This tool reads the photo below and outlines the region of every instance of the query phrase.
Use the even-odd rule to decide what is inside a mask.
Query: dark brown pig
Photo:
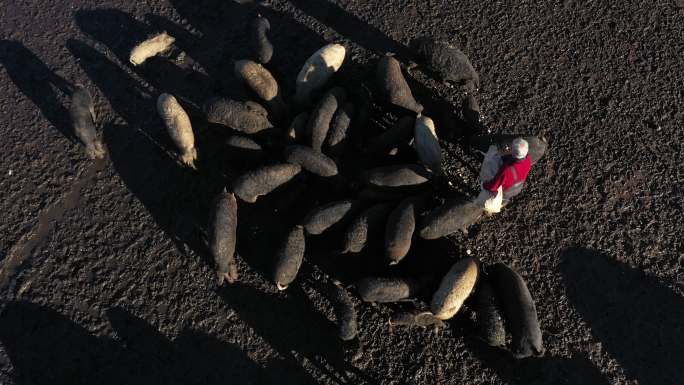
[[[77,86],[71,96],[71,102],[69,112],[73,126],[74,133],[85,146],[88,157],[92,159],[100,159],[104,158],[105,152],[104,147],[98,136],[95,126],[96,117],[92,98],[88,91],[83,86]]]
[[[410,88],[403,75],[399,62],[393,57],[388,55],[381,58],[377,66],[377,77],[380,90],[387,102],[414,112],[418,114],[422,112],[423,106],[416,101],[413,96]]]
[[[337,167],[334,161],[322,153],[315,151],[308,146],[296,145],[285,147],[284,152],[285,160],[289,163],[301,165],[306,170],[320,176],[329,177],[337,175],[338,171]]]
[[[506,323],[512,333],[512,354],[517,358],[525,358],[533,355],[540,356],[544,353],[541,330],[534,301],[522,277],[512,269],[503,263],[498,263],[491,266],[488,270],[497,295],[500,300]]]
[[[231,284],[238,279],[238,274],[237,267],[234,256],[237,236],[236,234],[237,226],[237,203],[234,194],[224,191],[214,200],[214,208],[210,219],[209,228],[209,247],[214,258],[216,265],[218,280],[219,285],[223,284],[224,280]]]
[[[236,195],[245,202],[252,203],[256,202],[258,197],[269,193],[290,180],[302,171],[300,165],[284,164],[276,164],[278,165],[265,166],[253,171],[248,172],[237,178],[233,184],[233,189]]]
[[[305,241],[304,230],[301,225],[297,225],[288,233],[286,239],[277,252],[277,260],[274,275],[274,280],[279,290],[285,290],[291,282],[295,279],[303,261],[305,250]]]

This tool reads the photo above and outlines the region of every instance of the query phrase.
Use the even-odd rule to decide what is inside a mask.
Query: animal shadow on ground
[[[413,58],[413,56],[408,48],[392,39],[387,36],[378,29],[370,25],[342,8],[338,5],[327,0],[319,1],[295,0],[290,0],[290,3],[305,13],[322,23],[327,25],[336,31],[341,35],[347,37],[368,50],[381,56],[388,52],[392,52],[402,61],[407,62]]]
[[[75,142],[75,136],[71,125],[68,111],[62,104],[58,91],[64,94],[63,96],[70,96],[73,88],[67,81],[56,74],[32,52],[20,42],[9,40],[0,40],[0,61],[7,71],[10,78],[20,90],[37,106],[48,121],[68,139]]]
[[[550,356],[517,360],[512,357],[510,352],[489,346],[481,340],[472,336],[465,337],[464,340],[469,351],[479,358],[483,365],[494,370],[500,378],[509,384],[532,385],[560,384],[609,385],[610,383],[602,374],[598,368],[585,356],[581,353],[574,353],[571,358],[554,357]]]
[[[684,299],[665,287],[654,278],[647,276],[642,272],[614,259],[599,251],[578,247],[564,250],[561,255],[561,270],[568,298],[579,314],[591,329],[592,334],[600,341],[609,354],[618,361],[628,377],[642,384],[681,384],[684,373]]]
[[[226,162],[205,160],[198,165],[200,175],[177,166],[168,155],[173,147],[167,138],[163,126],[157,116],[153,98],[146,95],[151,92],[126,71],[87,44],[71,39],[66,45],[93,81],[104,93],[116,113],[122,117],[126,124],[108,123],[103,133],[115,168],[128,188],[139,198],[160,226],[176,240],[181,248],[186,242],[194,250],[205,247],[188,223],[203,225],[209,209],[205,203],[235,174],[225,175],[221,173]],[[247,322],[295,366],[299,366],[291,352],[296,351],[333,378],[346,382],[347,372],[359,374],[357,370],[345,363],[344,353],[334,325],[316,310],[302,292],[293,287],[286,301],[250,288],[235,286],[222,291],[225,299]],[[240,215],[238,251],[242,259],[269,277],[274,255],[272,246],[282,239],[283,224],[300,215],[292,212],[294,205],[284,203],[300,200],[304,194],[300,187],[305,186],[306,178],[298,178],[253,205],[240,204]],[[200,127],[197,137],[201,157],[211,149],[214,136],[208,127]],[[273,318],[271,314],[289,314],[293,316],[285,328],[282,321]],[[116,53],[117,41],[105,42],[122,60],[128,48]],[[118,19],[135,24],[133,19],[117,11],[112,11]],[[316,331],[312,337],[293,334],[293,330]],[[85,14],[80,15],[80,25],[87,23]],[[88,33],[95,37],[99,29],[91,28]],[[157,23],[162,23],[159,18],[147,17]],[[319,363],[319,356],[325,356],[325,363]],[[200,216],[203,220],[192,220]],[[269,306],[255,306],[263,303]]]
[[[376,382],[358,369],[348,363],[342,342],[337,336],[337,326],[316,310],[311,301],[298,284],[292,284],[284,297],[266,293],[239,283],[221,289],[220,294],[229,305],[239,314],[241,319],[261,335],[273,348],[294,365],[298,365],[293,352],[303,357],[325,375],[339,383],[372,383]],[[317,287],[324,295],[328,294],[323,287]],[[354,381],[350,382],[350,374]]]
[[[181,29],[175,24],[156,18],[159,23],[152,23],[158,26],[163,26],[168,29],[170,33],[179,33],[180,38],[178,42],[190,55],[198,60],[214,80],[218,82],[224,82],[227,74],[232,74],[232,65],[229,59],[232,54],[239,53],[244,57],[248,44],[246,25],[254,14],[254,7],[250,4],[240,4],[232,0],[228,1],[212,0],[204,1],[200,4],[183,0],[170,0],[171,4],[182,17],[186,21],[200,33],[196,34],[181,33]]]
[[[174,241],[180,251],[187,252],[186,245],[210,262],[203,237],[209,214],[211,200],[224,186],[226,180],[220,167],[222,162],[213,158],[219,156],[212,135],[202,128],[201,121],[195,137],[201,150],[197,164],[200,172],[180,166],[174,158],[176,151],[156,110],[156,101],[139,82],[97,50],[80,41],[71,39],[67,43],[67,47],[90,78],[106,97],[115,112],[123,118],[125,124],[109,122],[104,125],[103,136],[112,164],[126,186],[148,210],[156,222]]]
[[[188,33],[187,29],[157,15],[146,15],[146,19],[158,30],[167,30],[177,38],[176,44],[202,64],[214,81],[221,84],[221,93],[234,97],[235,90],[243,88],[241,82],[233,82],[233,61],[251,57],[249,26],[258,13],[262,15],[270,22],[269,38],[275,49],[271,61],[264,65],[278,81],[282,94],[287,101],[289,95],[294,93],[295,79],[302,65],[308,57],[326,43],[324,39],[309,28],[295,20],[289,15],[264,6],[259,6],[257,2],[247,2],[240,4],[236,1],[208,0],[200,7],[193,3],[182,0],[172,0],[171,2],[182,19],[187,21],[199,34]]]
[[[107,46],[122,63],[156,88],[159,93],[166,92],[185,99],[191,100],[195,105],[201,103],[211,95],[215,87],[213,83],[191,55],[182,55],[175,49],[167,53],[149,58],[143,65],[135,66],[129,64],[129,56],[132,49],[136,44],[155,34],[163,31],[137,20],[128,13],[115,9],[98,9],[96,10],[80,10],[75,13],[76,23],[83,32]],[[168,33],[179,33],[183,29],[178,28]],[[188,46],[192,47],[191,43],[182,47]],[[127,36],[126,40],[120,37]]]
[[[270,383],[299,384],[313,382],[297,366],[284,366],[279,362],[270,362],[263,367],[250,359],[238,346],[220,341],[195,330],[185,330],[172,341],[145,321],[119,308],[108,309],[107,316],[117,337],[96,336],[65,316],[47,307],[24,301],[7,303],[0,317],[0,342],[12,362],[15,384],[63,384],[217,384],[253,384]]]
[[[291,0],[290,2],[305,13],[333,29],[343,36],[360,45],[369,51],[381,56],[387,53],[393,53],[396,58],[405,64],[416,59],[416,52],[391,38],[377,28],[369,24],[337,5],[327,0],[314,2],[302,0]],[[424,85],[404,70],[403,73],[415,97],[424,107],[423,114],[432,118],[435,123],[439,138],[450,141],[459,148],[466,156],[462,157],[454,153],[450,154],[463,165],[477,175],[480,169],[472,166],[473,159],[481,159],[480,155],[474,152],[467,144],[467,139],[472,135],[483,133],[480,127],[474,127],[468,124],[459,116],[460,106],[455,106],[449,101],[441,97],[433,90]],[[368,73],[375,78],[375,68]],[[467,187],[468,192],[473,193]]]
[[[163,29],[179,36],[178,45],[196,59],[212,77],[223,83],[232,71],[226,58],[241,59],[238,55],[244,51],[246,24],[251,18],[245,16],[233,25],[226,26],[219,16],[234,9],[232,3],[212,1],[202,7],[173,2],[179,14],[202,33],[200,38],[160,16],[148,15],[149,27],[123,12],[114,10],[78,11],[77,23],[85,33],[109,47],[124,65],[124,70],[100,52],[79,41],[70,40],[67,45],[84,70],[105,95],[115,111],[125,122],[111,122],[105,125],[104,136],[115,168],[128,188],[139,198],[162,229],[176,241],[180,249],[185,244],[207,256],[199,235],[208,215],[210,199],[237,174],[218,156],[220,136],[197,115],[193,120],[200,157],[198,173],[178,167],[169,155],[174,150],[161,121],[157,116],[154,100],[149,94],[166,90],[173,92],[185,89],[183,84],[168,84],[167,79],[178,75],[173,65],[159,74],[149,73],[157,62],[147,63],[140,68],[132,68],[127,64],[127,56],[134,43],[112,37],[110,29],[124,34],[130,27],[135,42]],[[260,291],[242,283],[218,291],[224,300],[259,334],[293,366],[298,366],[297,356],[301,355],[320,371],[338,382],[349,383],[348,377],[353,376],[355,381],[376,382],[350,365],[334,324],[317,311],[306,294],[295,283],[285,295],[278,296]],[[277,247],[292,224],[301,221],[310,208],[330,201],[351,197],[315,177],[299,177],[252,205],[240,203],[237,252],[243,260],[270,280]],[[288,74],[284,79],[294,79],[303,61],[325,42],[322,38],[291,18],[267,8],[259,10],[270,20],[275,51],[273,62],[269,69]],[[132,76],[130,70],[149,82],[156,90],[152,90]],[[197,104],[203,101],[203,96],[184,93]],[[337,277],[339,272],[330,267],[325,272]],[[241,14],[254,15],[248,8],[239,8]],[[293,40],[298,42],[297,49],[287,49]],[[205,15],[208,9],[218,9],[217,14]],[[338,83],[341,76],[335,76],[330,85]],[[300,273],[303,278],[310,272],[304,268]],[[325,250],[325,236],[319,242]]]

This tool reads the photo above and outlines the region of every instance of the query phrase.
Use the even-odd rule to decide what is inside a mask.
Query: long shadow
[[[201,43],[204,39],[165,17],[153,14],[145,14],[145,20],[154,31],[165,31],[175,38],[174,49],[171,53],[150,58],[148,63],[134,69],[146,79],[164,86],[169,89],[168,82],[175,85],[173,93],[183,95],[190,98],[199,103],[217,94],[239,99],[241,95],[240,90],[241,84],[236,81],[232,75],[233,69],[223,57],[213,58],[216,51],[221,51],[221,43],[216,43],[214,47],[204,47]],[[176,77],[172,78],[161,74],[168,73]],[[171,56],[172,60],[166,58],[165,56]],[[220,64],[213,61],[220,60]],[[163,67],[169,67],[168,71]]]
[[[295,95],[295,80],[304,62],[316,51],[326,44],[326,40],[308,27],[294,19],[289,14],[265,7],[259,7],[258,12],[269,20],[271,27],[269,38],[274,47],[273,57],[267,66],[278,80],[280,85],[283,89],[285,95]]]
[[[199,128],[196,133],[196,142],[201,150],[197,164],[200,171],[196,172],[181,166],[174,158],[175,149],[169,138],[162,121],[157,117],[155,101],[139,83],[100,52],[77,40],[68,40],[67,46],[84,70],[107,98],[116,113],[122,117],[126,124],[106,123],[102,134],[114,167],[127,187],[143,204],[157,223],[174,241],[180,251],[186,251],[186,245],[210,263],[203,238],[212,199],[225,185],[222,163],[214,135]]]
[[[404,63],[408,63],[416,58],[415,52],[411,49],[389,37],[379,29],[370,25],[344,9],[328,0],[317,1],[295,0],[290,0],[291,3],[310,16],[327,25],[342,35],[370,51],[379,55],[383,55],[388,52],[393,52],[398,59]],[[447,140],[460,148],[458,152],[451,151],[451,156],[460,163],[478,174],[478,167],[472,166],[472,160],[477,157],[472,148],[466,144],[464,140],[472,135],[481,133],[461,119],[457,112],[461,108],[440,97],[432,90],[413,77],[409,72],[404,74],[416,98],[424,107],[423,114],[431,117],[434,121],[440,137]],[[367,75],[372,76],[374,84],[375,71],[373,67],[373,71],[366,71]],[[462,158],[459,153],[466,154]]]
[[[378,29],[361,20],[356,16],[345,10],[336,4],[326,0],[322,1],[290,0],[290,3],[320,22],[327,25],[342,35],[357,43],[372,52],[379,55],[383,55],[388,52],[392,52],[404,62],[408,62],[413,56],[408,48],[390,38]]]
[[[202,225],[209,209],[204,202],[211,202],[210,198],[231,176],[219,176],[212,186],[202,162],[198,167],[206,173],[202,176],[178,167],[169,156],[170,147],[163,128],[154,113],[154,102],[133,78],[99,52],[80,42],[73,40],[66,44],[87,73],[107,97],[115,110],[128,124],[105,124],[104,137],[114,166],[126,185],[147,208],[161,228],[181,245],[188,244],[202,255],[206,255],[201,239],[189,224]],[[285,301],[262,292],[238,285],[221,291],[225,301],[237,310],[238,314],[288,360],[288,366],[298,365],[292,351],[302,355],[320,371],[342,383],[352,373],[360,374],[345,361],[345,356],[334,325],[318,312],[303,293],[293,288]],[[296,188],[306,181],[298,180],[262,199],[255,205],[240,205],[240,215],[238,251],[246,262],[269,276],[272,265],[272,246],[278,242],[263,242],[264,239],[279,240],[285,228],[283,224],[290,220],[295,221],[303,214],[294,205],[287,203],[302,199],[302,191]],[[217,176],[221,171],[219,166],[213,173]],[[162,345],[166,344],[163,340],[152,346]]]
[[[173,373],[177,382],[188,384],[209,384],[232,383],[241,384],[270,383],[267,378],[275,378],[287,384],[315,383],[297,364],[289,365],[269,363],[264,370],[258,366],[237,346],[224,343],[196,330],[185,330],[174,340],[170,341],[142,319],[138,318],[119,308],[112,308],[107,313],[110,321],[127,349],[146,357],[152,357]],[[166,362],[175,366],[172,370]]]
[[[238,346],[220,341],[195,330],[184,330],[174,341],[169,339],[143,320],[119,308],[110,309],[107,314],[118,338],[98,337],[56,311],[30,302],[8,302],[0,318],[0,341],[14,366],[14,378],[17,384],[101,384],[106,385],[113,384],[248,384],[263,383],[277,375],[278,383],[291,384],[312,383],[299,367],[269,365],[263,369],[249,358]]]
[[[170,1],[181,17],[200,32],[201,37],[188,32],[174,23],[154,15],[148,15],[147,18],[153,26],[179,35],[178,44],[200,62],[215,81],[221,84],[221,93],[234,97],[232,91],[241,84],[232,81],[232,61],[250,57],[251,51],[249,44],[249,24],[258,12],[267,18],[271,26],[269,37],[274,47],[274,54],[272,60],[266,66],[278,81],[284,96],[294,94],[294,81],[305,60],[314,52],[327,42],[310,29],[287,14],[248,2],[241,4],[235,1],[211,0],[203,2],[203,7],[198,7],[194,3],[181,0]],[[296,47],[291,43],[296,41]]]
[[[489,347],[482,341],[475,337],[469,336],[464,339],[469,351],[473,353],[485,366],[493,369],[504,382],[511,385],[521,385],[572,384],[597,385],[606,385],[611,384],[600,371],[587,357],[580,353],[574,353],[571,358],[553,357],[549,356],[538,358],[531,358],[523,360],[513,359],[510,353],[501,349]]]
[[[109,124],[105,129],[105,137],[115,167],[128,187],[139,197],[165,231],[182,242],[199,244],[199,240],[190,231],[176,228],[175,220],[186,225],[185,218],[197,212],[206,213],[206,208],[187,208],[184,198],[197,193],[190,186],[197,184],[194,175],[169,164],[164,148],[171,148],[158,119],[150,119],[154,114],[154,101],[142,96],[145,92],[132,78],[103,55],[84,44],[72,41],[69,48],[80,61],[85,70],[101,88],[114,108],[129,125]],[[347,363],[335,326],[316,310],[302,290],[293,285],[283,299],[239,284],[220,290],[221,295],[249,325],[294,365],[296,360],[291,352],[295,351],[332,378],[345,382],[348,372],[364,377]],[[239,205],[238,251],[246,262],[270,279],[275,248],[289,225],[301,219],[312,205],[350,196],[339,196],[317,183],[309,190],[297,190],[305,181],[297,180],[288,187],[263,198],[255,205]],[[221,79],[232,72],[228,65],[227,56],[238,59],[245,50],[245,26],[253,10],[227,2],[211,1],[201,7],[180,0],[172,2],[182,16],[201,32],[201,40],[165,19],[153,16],[146,17],[154,27],[169,30],[179,38],[179,45],[197,59],[212,77],[217,76]],[[323,40],[305,26],[280,13],[265,8],[260,10],[272,22],[271,34],[276,50],[272,67],[288,75],[285,79],[294,79],[303,61],[323,44]],[[107,11],[89,11],[78,14],[77,21],[83,30],[109,47],[125,63],[131,45],[103,33],[105,29],[89,19],[106,19]],[[353,28],[337,27],[357,38],[377,52],[394,51],[400,54],[407,51],[362,21],[351,22]],[[130,26],[141,40],[148,32],[146,27],[120,11],[108,11],[115,13],[117,23]],[[358,80],[374,76],[373,68],[352,65],[352,69],[340,75]],[[318,261],[331,275],[352,278],[351,273],[345,275],[337,268],[346,263],[342,259],[331,265]],[[425,266],[417,252],[403,266]],[[346,261],[347,272],[355,270],[353,261]],[[342,13],[342,20],[353,21],[354,15]],[[286,45],[292,41],[302,42],[294,49]],[[211,201],[203,196],[196,196],[195,202]],[[282,202],[303,202],[304,208]],[[321,249],[330,244],[321,238]],[[310,5],[299,2],[301,6],[313,11]],[[434,94],[426,89],[422,93],[430,97]],[[323,197],[321,202],[316,202],[311,196]],[[337,14],[327,21],[337,23]],[[434,250],[440,249],[441,244],[433,243]],[[342,81],[334,78],[331,84]],[[370,32],[369,39],[362,32]],[[304,268],[300,275],[307,276]],[[128,96],[132,88],[135,95]],[[345,12],[334,5],[338,12]]]
[[[569,300],[591,329],[592,333],[602,344],[612,357],[619,361],[627,376],[643,384],[680,384],[684,375],[684,323],[684,300],[653,278],[647,276],[642,272],[616,260],[599,251],[579,247],[563,250],[561,270]]]
[[[245,170],[234,164],[227,165],[218,145],[222,135],[201,126],[196,136],[201,158],[205,158],[200,176],[176,166],[166,155],[174,151],[161,122],[156,116],[154,101],[145,96],[150,91],[104,55],[85,44],[71,39],[67,45],[84,69],[109,100],[115,112],[123,117],[127,125],[109,124],[105,127],[104,138],[109,147],[114,166],[128,187],[143,203],[163,229],[181,246],[187,242],[194,250],[204,250],[203,245],[187,218],[198,217],[194,225],[202,230],[212,197],[219,188]],[[240,216],[238,252],[246,262],[266,276],[270,277],[274,242],[263,242],[263,238],[280,240],[285,229],[282,223],[294,223],[306,214],[306,207],[296,208],[305,195],[304,180],[298,178],[287,186],[263,198],[255,205],[241,204],[239,210]],[[218,59],[208,52],[202,53],[200,39],[167,19],[153,15],[145,16],[152,27],[147,26],[126,13],[116,10],[77,11],[76,19],[81,29],[110,48],[121,61],[126,61],[133,42],[123,41],[108,30],[130,29],[134,38],[141,39],[153,31],[164,29],[179,36],[179,46],[194,47],[193,55],[215,64]],[[201,39],[213,39],[213,46],[204,48],[213,51],[221,50],[220,46],[228,47],[233,59],[240,59],[240,44],[245,44],[245,26],[254,8],[222,2],[213,1],[203,7],[191,6],[182,2],[175,3],[180,14],[202,33]],[[271,21],[273,38],[277,48],[274,60],[289,71],[294,63],[298,66],[324,41],[306,27],[289,17],[264,7],[261,11]],[[294,50],[278,44],[282,31],[286,31],[305,47],[311,47],[311,53],[300,45]],[[232,68],[219,75],[224,83],[232,78]],[[227,27],[226,19],[215,15],[229,15],[238,24]],[[220,42],[227,39],[226,29],[232,32],[229,42],[235,40],[235,47]],[[213,7],[217,14],[205,18],[208,9]],[[148,79],[145,72],[135,69],[143,78]],[[163,74],[162,78],[172,78],[174,74]]]
[[[338,383],[349,383],[350,375],[355,375],[356,383],[360,381],[374,383],[374,381],[348,363],[346,359],[343,345],[337,336],[337,327],[329,320],[317,311],[307,296],[297,284],[290,285],[285,296],[277,296],[240,284],[236,284],[220,290],[220,294],[226,302],[240,314],[240,318],[256,331],[275,349],[289,361],[296,362],[292,352],[302,355],[314,367]]]
[[[75,12],[75,20],[80,29],[85,33],[108,47],[121,62],[129,67],[157,89],[160,93],[165,92],[191,100],[196,104],[202,102],[211,96],[214,86],[210,78],[194,65],[194,59],[190,56],[181,56],[179,52],[173,50],[169,53],[149,58],[143,65],[133,66],[129,64],[129,56],[133,47],[141,41],[165,29],[143,23],[135,19],[131,14],[115,9],[98,9],[96,10],[83,10]],[[193,46],[184,35],[180,35],[179,41],[188,43],[181,46],[184,48]],[[171,33],[175,37],[183,31],[180,27],[166,32]]]
[[[239,91],[243,85],[233,77],[233,61],[249,57],[250,53],[248,34],[248,25],[257,12],[255,5],[242,5],[232,1],[211,0],[203,2],[202,6],[186,1],[171,1],[179,14],[189,23],[193,30],[159,15],[147,14],[143,23],[127,13],[116,9],[102,9],[77,11],[75,17],[76,23],[83,32],[106,45],[122,63],[127,64],[130,52],[134,45],[155,33],[166,31],[177,39],[174,45],[187,54],[181,57],[177,51],[151,58],[145,64],[130,68],[161,91],[169,92],[186,97],[197,103],[202,102],[213,94],[218,93],[237,99],[244,97]],[[285,92],[292,86],[283,79],[294,79],[301,65],[309,55],[321,46],[324,41],[310,30],[290,17],[269,8],[259,7],[259,11],[271,21],[271,39],[276,48],[273,60],[267,66],[279,81]],[[298,41],[297,49],[291,49],[291,41]]]
[[[241,220],[242,229],[238,229],[242,245],[238,244],[238,251],[248,258],[250,264],[262,273],[267,279],[271,279],[273,259],[277,245],[284,236],[288,227],[304,217],[309,210],[318,204],[340,199],[349,199],[353,194],[341,195],[313,177],[300,199],[295,201],[299,205],[293,210],[291,206],[287,212],[279,209],[276,216],[263,201],[279,201],[275,195],[262,198],[256,205],[250,205],[240,214],[240,218],[249,218],[249,225]],[[339,249],[339,244],[344,232],[331,230],[321,237],[307,237],[307,258],[328,273],[349,282],[387,268],[382,256],[382,250],[370,249],[358,255],[338,255],[334,252]],[[312,31],[287,15],[265,8],[259,8],[259,12],[268,18],[272,26],[271,35],[275,47],[274,64],[291,75],[288,79],[294,78],[302,63],[313,52],[326,42]],[[359,65],[350,58],[339,73],[331,81],[331,86],[336,85],[347,86],[351,83],[361,83],[374,78],[375,71],[372,65]],[[373,166],[379,166],[377,159],[367,159],[353,159],[355,168],[345,175],[352,175]],[[306,49],[299,43],[295,50],[287,44],[294,40],[306,45]],[[404,262],[403,266],[425,265],[421,261],[413,264]],[[363,127],[364,131],[376,129],[375,122],[368,127]],[[263,239],[275,239],[273,243],[263,242]],[[193,11],[187,9],[178,13]],[[390,162],[395,163],[400,160],[394,159]],[[417,261],[418,257],[407,259]],[[243,216],[247,209],[249,214]],[[410,162],[415,160],[414,154]]]
[[[237,232],[238,237],[237,252],[241,258],[257,271],[267,280],[271,281],[277,251],[292,226],[301,221],[308,211],[312,203],[302,199],[312,187],[308,184],[312,178],[301,174],[285,185],[280,187],[266,196],[262,197],[254,204],[239,204],[238,209],[239,222]]]
[[[70,96],[73,88],[71,84],[53,71],[22,43],[10,40],[0,40],[0,62],[7,71],[10,78],[20,90],[37,106],[48,121],[67,138],[73,141],[77,140],[71,126],[68,111],[61,103],[59,92],[66,96]]]
[[[213,79],[219,80],[232,72],[232,67],[228,59],[230,55],[242,53],[246,55],[249,41],[246,37],[246,25],[256,9],[250,4],[240,4],[234,1],[210,0],[202,1],[201,5],[192,1],[178,0],[170,0],[171,4],[188,23],[199,31],[199,35],[192,42],[192,48],[188,48],[188,53],[199,61]]]
[[[360,19],[355,15],[328,0],[317,1],[295,0],[289,0],[292,4],[310,16],[333,29],[343,36],[378,56],[382,56],[388,53],[393,53],[396,58],[405,64],[416,59],[416,53],[410,48],[401,43],[396,41],[377,28]],[[426,87],[411,76],[406,74],[413,93],[425,108],[425,113],[434,119],[438,127],[442,127],[445,132],[457,131],[460,135],[464,134],[465,123],[454,111],[454,107],[447,101],[435,95],[434,91]],[[375,77],[374,66],[371,76]]]
[[[135,45],[149,37],[155,32],[151,27],[135,19],[130,14],[120,10],[114,9],[96,9],[92,10],[79,10],[74,13],[74,20],[81,31],[106,45],[122,63],[128,64],[130,52]]]

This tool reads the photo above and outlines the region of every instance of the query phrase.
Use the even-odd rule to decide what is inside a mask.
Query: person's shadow
[[[149,384],[253,384],[270,383],[289,384],[316,383],[297,365],[286,365],[282,362],[269,362],[264,369],[247,356],[239,346],[217,340],[199,331],[186,329],[172,341],[145,321],[120,308],[111,308],[106,313],[117,337],[98,337],[63,315],[47,307],[24,301],[8,302],[0,316],[0,341],[13,366],[14,379],[17,384],[57,385],[62,384]]]
[[[568,298],[570,302],[611,356],[618,361],[628,377],[642,384],[681,384],[684,373],[684,299],[665,287],[654,278],[647,276],[642,272],[610,257],[600,251],[578,247],[562,251],[561,270]]]
[[[53,71],[21,42],[2,39],[0,43],[0,61],[11,79],[19,89],[23,93],[37,106],[48,121],[67,138],[73,142],[76,138],[72,128],[68,111],[63,105],[61,100],[71,95],[73,88],[71,84]]]

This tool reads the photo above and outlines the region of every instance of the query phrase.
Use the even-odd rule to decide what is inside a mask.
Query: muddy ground
[[[316,204],[354,195],[353,184],[324,182],[313,177],[299,179],[254,206],[240,204],[240,283],[218,288],[203,239],[210,201],[222,186],[251,165],[227,158],[221,143],[227,133],[204,123],[196,107],[213,95],[241,96],[242,91],[232,76],[231,60],[247,55],[244,31],[254,10],[226,0],[82,1],[0,1],[0,211],[0,296],[0,384],[263,384],[339,384],[677,384],[684,374],[684,234],[682,208],[682,160],[684,88],[684,6],[680,0],[644,2],[523,1],[513,7],[505,2],[280,0],[261,10],[271,21],[275,55],[270,67],[289,96],[302,61],[328,40],[348,46],[348,61],[333,82],[347,86],[371,80],[378,55],[391,51],[406,63],[410,58],[409,40],[422,34],[443,35],[467,52],[481,76],[480,102],[485,126],[495,133],[543,133],[551,144],[548,153],[534,169],[524,195],[498,216],[484,220],[469,231],[436,241],[416,241],[407,260],[392,270],[384,267],[377,248],[358,256],[335,255],[339,233],[307,242],[307,261],[295,285],[279,293],[271,282],[273,252],[284,231]],[[440,330],[388,327],[391,313],[414,305],[373,306],[356,301],[360,324],[359,353],[337,341],[335,319],[325,291],[333,278],[349,285],[362,275],[439,275],[468,251],[486,262],[504,261],[520,271],[535,298],[547,351],[545,357],[515,361],[508,352],[486,348],[474,337],[473,317],[467,308]],[[160,91],[177,94],[191,113],[199,141],[199,173],[183,170],[173,161],[173,147],[153,106]],[[73,138],[66,111],[69,86],[83,83],[95,97],[99,128],[110,156],[103,162],[92,162]],[[455,188],[439,190],[440,197],[474,194],[480,158],[456,138],[442,141],[445,173]],[[443,86],[416,68],[410,76],[414,92],[434,116],[449,105],[457,115],[464,88]],[[177,46],[188,55],[154,59],[142,68],[131,68],[126,57],[134,42],[163,29],[177,37]],[[465,129],[461,121],[440,115],[441,131]],[[352,181],[364,163],[352,155],[344,174]],[[375,109],[371,132],[388,116]]]

